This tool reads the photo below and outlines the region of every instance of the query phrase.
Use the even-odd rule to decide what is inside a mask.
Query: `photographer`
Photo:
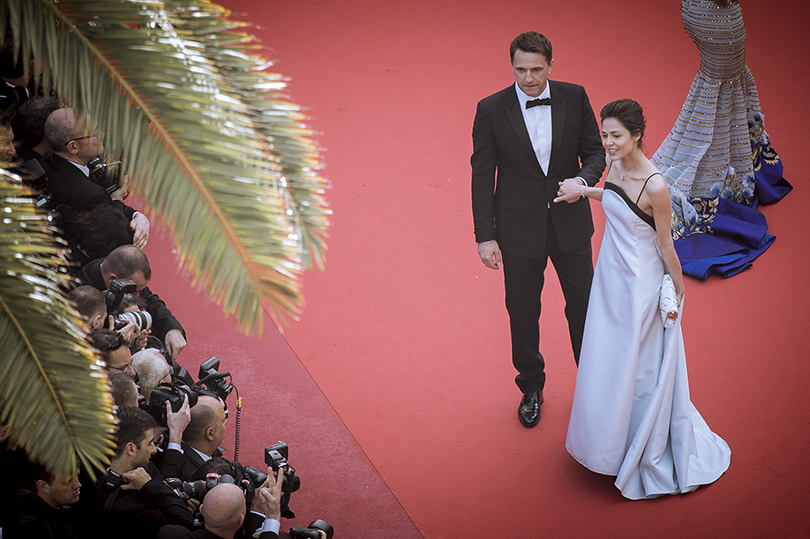
[[[78,524],[63,507],[78,503],[81,484],[77,474],[69,478],[56,477],[43,466],[37,464],[32,473],[31,490],[24,489],[17,492],[14,496],[12,503],[13,510],[17,520],[3,528],[3,538],[8,539],[73,539],[80,536]]]
[[[241,488],[235,484],[220,483],[207,493],[200,508],[205,524],[205,529],[191,532],[178,526],[164,526],[158,534],[156,539],[194,538],[201,539],[232,539],[239,531],[245,518],[246,510],[244,494]],[[268,480],[257,492],[265,518],[259,535],[260,539],[277,539],[280,526],[280,503],[283,480],[283,472],[275,477],[269,469]]]
[[[122,207],[134,232],[134,244],[141,248],[147,244],[149,233],[149,222],[146,216],[123,204],[129,190],[126,176],[117,190],[109,195],[105,188],[91,181],[88,165],[93,158],[102,154],[105,148],[97,137],[98,131],[90,134],[88,117],[77,121],[72,108],[61,108],[51,113],[45,125],[45,136],[52,150],[48,152],[39,160],[50,181],[50,185],[53,201],[56,205],[64,204],[79,212],[85,211],[103,204],[114,204]]]
[[[151,268],[146,254],[138,248],[132,245],[126,245],[115,249],[109,256],[95,260],[83,267],[78,278],[85,284],[91,285],[100,290],[106,290],[115,279],[130,279],[136,283],[137,288],[133,295],[141,297],[146,303],[147,309],[152,319],[152,334],[161,339],[170,354],[172,361],[176,361],[178,355],[186,345],[185,333],[181,325],[158,295],[153,293],[147,286],[151,278]]]
[[[105,537],[147,539],[154,538],[162,525],[175,524],[191,529],[193,525],[193,518],[184,501],[165,485],[160,477],[153,478],[146,470],[152,456],[156,451],[154,443],[156,423],[151,416],[139,408],[122,408],[117,411],[118,426],[115,451],[106,474],[100,479],[95,492],[95,505],[101,512],[100,533]]]
[[[101,357],[105,364],[105,370],[109,376],[116,372],[123,372],[134,378],[136,374],[131,366],[132,358],[130,351],[122,334],[112,330],[101,328],[93,331],[89,334],[88,339],[93,346],[101,353]]]
[[[186,481],[190,480],[195,471],[214,456],[220,456],[219,447],[224,440],[227,417],[223,402],[217,398],[201,394],[196,405],[192,407],[190,413],[191,419],[182,436],[181,451],[184,457],[181,467],[174,467],[172,463],[163,462],[160,467],[164,475],[168,477],[176,477]]]
[[[158,350],[151,348],[146,348],[132,355],[132,367],[138,376],[139,393],[148,401],[151,396],[152,390],[160,384],[171,382],[171,377],[172,371],[166,360]]]

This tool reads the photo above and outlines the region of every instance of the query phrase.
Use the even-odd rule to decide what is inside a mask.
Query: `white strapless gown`
[[[658,308],[658,298],[664,267],[656,246],[654,228],[642,219],[643,214],[618,186],[606,184],[602,204],[606,218],[605,230],[591,291],[582,349],[566,444],[567,449],[575,459],[592,471],[617,477],[615,484],[626,498],[640,499],[687,492],[718,479],[730,465],[730,449],[724,440],[712,432],[690,400],[684,347],[679,319],[673,328],[664,330]]]

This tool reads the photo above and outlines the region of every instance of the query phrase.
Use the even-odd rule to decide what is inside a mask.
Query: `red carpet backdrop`
[[[671,129],[699,65],[698,52],[682,29],[678,0],[547,2],[372,2],[226,0],[236,18],[252,22],[280,72],[290,77],[290,99],[306,106],[322,147],[334,213],[325,270],[304,277],[306,306],[300,321],[289,324],[282,339],[269,323],[261,340],[243,337],[174,270],[170,246],[155,237],[147,250],[156,268],[154,286],[188,328],[189,344],[180,361],[194,366],[211,355],[218,355],[245,397],[240,461],[260,463],[262,447],[282,438],[304,483],[290,502],[302,525],[319,516],[335,524],[338,538],[611,537],[800,537],[810,528],[806,455],[810,436],[807,382],[808,226],[804,210],[809,46],[806,31],[810,9],[805,1],[741,2],[748,32],[747,59],[758,85],[766,128],[795,189],[782,203],[763,209],[777,242],[751,268],[729,280],[687,281],[688,306],[683,323],[693,401],[711,427],[732,447],[732,467],[719,481],[692,494],[634,503],[623,499],[610,478],[588,472],[566,453],[564,443],[576,374],[555,275],[549,272],[542,319],[542,347],[549,366],[543,417],[537,429],[523,429],[515,416],[520,395],[514,385],[501,273],[486,269],[477,258],[472,232],[469,178],[472,121],[477,101],[513,82],[507,45],[520,31],[537,30],[550,37],[556,54],[551,78],[584,84],[597,111],[610,100],[630,96],[644,105],[648,120],[646,151],[650,156]],[[598,203],[592,203],[596,220],[595,253],[604,221]]]

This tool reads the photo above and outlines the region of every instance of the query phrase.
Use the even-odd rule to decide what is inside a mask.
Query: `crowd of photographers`
[[[124,202],[129,194],[128,177],[119,175],[120,163],[107,162],[100,134],[89,117],[79,117],[55,96],[38,95],[39,90],[21,58],[14,56],[10,34],[6,34],[0,60],[0,166],[18,173],[38,195],[37,206],[51,214],[69,247],[70,267],[76,286],[67,294],[85,322],[86,337],[105,365],[116,418],[115,449],[107,471],[93,482],[85,469],[70,477],[54,477],[45,466],[29,461],[22,450],[14,446],[7,424],[1,426],[0,539],[121,537],[132,539],[278,537],[332,538],[333,528],[319,519],[306,528],[291,528],[289,535],[280,531],[281,518],[295,518],[287,503],[301,482],[287,461],[287,445],[280,443],[265,449],[265,470],[222,458],[222,447],[228,414],[226,401],[233,387],[214,356],[201,365],[197,382],[177,361],[186,344],[186,332],[161,298],[150,290],[151,268],[143,249],[149,238],[149,218]]]

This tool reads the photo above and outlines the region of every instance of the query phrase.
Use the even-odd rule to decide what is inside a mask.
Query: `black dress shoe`
[[[529,392],[524,394],[518,410],[518,416],[522,425],[527,428],[531,428],[537,425],[541,417],[540,408],[543,402],[543,391],[541,390],[537,392]]]

